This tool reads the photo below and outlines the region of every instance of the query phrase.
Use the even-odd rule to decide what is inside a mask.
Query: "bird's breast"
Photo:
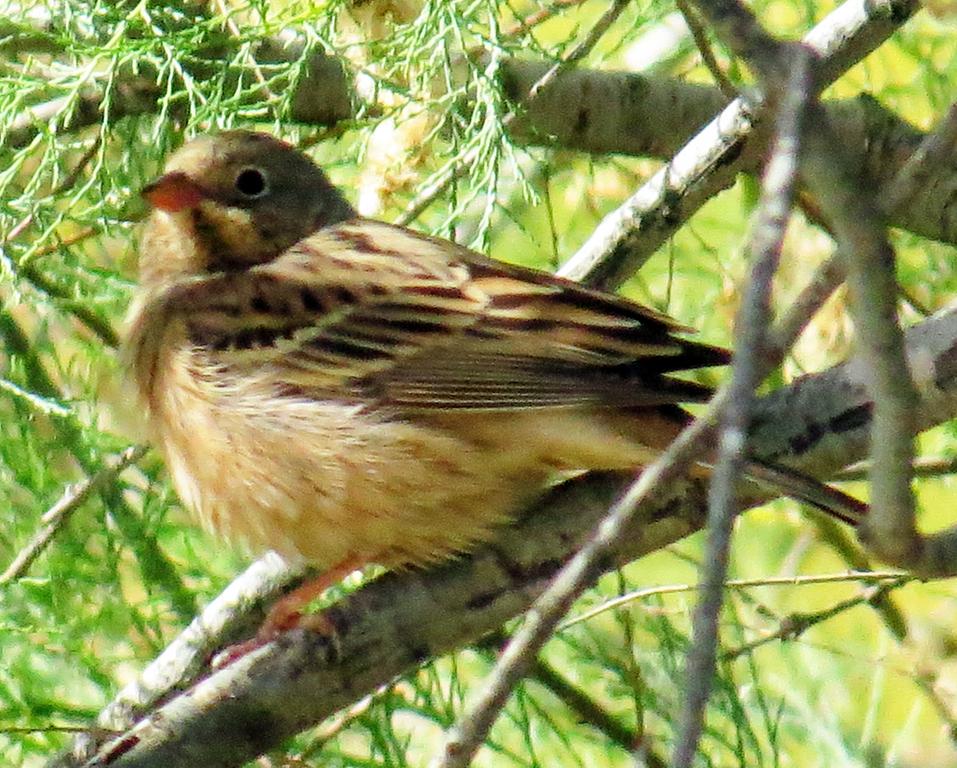
[[[512,516],[538,492],[548,470],[530,453],[506,450],[434,424],[397,419],[343,402],[277,394],[266,376],[231,377],[207,363],[198,349],[183,347],[160,355],[153,368],[148,407],[153,440],[163,453],[178,494],[205,527],[257,551],[269,549],[328,568],[352,556],[392,566],[422,564],[443,559],[489,537],[494,527]]]

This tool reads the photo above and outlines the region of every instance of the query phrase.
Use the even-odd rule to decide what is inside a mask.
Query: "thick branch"
[[[461,560],[427,572],[385,575],[335,607],[332,614],[340,631],[338,654],[322,638],[298,631],[240,660],[166,704],[100,752],[100,765],[135,766],[230,766],[240,764],[431,658],[483,636],[525,609],[603,515],[620,487],[620,480],[607,476],[588,476],[555,489],[524,521],[503,531],[500,541]],[[861,365],[853,361],[820,374],[806,377],[758,402],[758,426],[751,438],[756,454],[825,476],[867,455],[871,410]],[[908,333],[908,352],[924,383],[917,420],[924,429],[957,415],[957,307],[920,324]],[[608,569],[658,549],[698,529],[703,522],[704,488],[700,482],[685,480],[670,486],[669,493],[643,508],[603,568]],[[89,755],[56,761],[57,766],[79,766]]]
[[[740,97],[730,104],[691,140],[660,170],[616,210],[605,217],[586,242],[560,270],[564,276],[580,280],[587,274],[590,283],[607,288],[615,287],[636,271],[649,256],[685,221],[717,193],[732,184],[746,157],[767,139],[761,137],[755,145],[750,138],[763,127],[753,122],[752,105]],[[886,2],[870,3],[848,0],[819,24],[805,38],[807,45],[821,57],[815,70],[815,85],[819,92],[838,74],[837,60],[848,66],[856,60],[848,53],[852,51],[863,57],[895,29],[884,16],[896,10],[901,14],[895,17],[901,24],[916,8],[915,4]]]
[[[508,129],[518,141],[568,148],[594,154],[611,153],[668,158],[728,103],[719,89],[658,75],[574,69],[559,74]],[[853,168],[880,187],[894,177],[922,137],[921,132],[867,97],[826,103],[825,109]],[[854,0],[829,15],[805,40],[830,57],[821,65],[831,80],[879,44],[915,10],[916,3],[906,0],[868,4]],[[284,117],[324,127],[354,117],[359,98],[341,62],[319,50],[308,56],[303,76],[290,83],[270,82],[270,92],[281,95],[287,87],[293,90],[290,113]],[[951,162],[938,165],[912,204],[892,215],[888,223],[929,238],[957,244],[957,166]],[[110,119],[155,112],[165,90],[143,72],[117,76],[111,95]],[[20,147],[29,143],[43,124],[63,119],[64,99],[28,107],[0,136],[0,146]],[[291,33],[263,41],[256,50],[256,63],[269,74],[290,69],[304,55],[303,42]],[[530,89],[553,66],[549,62],[502,59],[501,69],[507,94],[516,102],[525,102]],[[68,124],[58,124],[59,130],[76,130],[102,121],[103,91],[93,87],[74,101]],[[734,161],[723,185],[729,184],[736,172],[755,173],[766,150],[765,137],[754,135]],[[197,66],[197,78],[211,77],[230,56],[226,49],[216,51],[207,71]],[[873,6],[870,23],[861,28],[847,21]],[[253,92],[250,100],[266,95]]]

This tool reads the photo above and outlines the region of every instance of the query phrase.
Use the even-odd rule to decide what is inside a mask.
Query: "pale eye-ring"
[[[268,184],[264,173],[261,169],[254,167],[245,167],[237,175],[234,183],[236,189],[240,194],[249,199],[255,199],[263,196],[268,190]]]

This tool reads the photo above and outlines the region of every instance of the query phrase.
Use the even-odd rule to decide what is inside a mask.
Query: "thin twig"
[[[908,575],[904,572],[896,570],[889,571],[851,571],[836,573],[796,576],[766,577],[752,579],[729,579],[724,582],[723,588],[736,590],[772,586],[802,586],[824,584],[855,582],[876,582],[899,579]],[[663,585],[635,590],[608,600],[593,608],[564,622],[558,627],[558,631],[563,631],[576,625],[590,620],[606,612],[620,608],[637,601],[660,596],[700,591],[700,584],[687,584]]]
[[[720,91],[729,99],[733,99],[739,96],[738,90],[721,68],[713,52],[704,27],[698,14],[687,0],[676,0],[676,6],[684,19],[691,33],[703,62],[715,81]]]
[[[325,744],[337,736],[354,722],[366,714],[373,705],[378,702],[381,695],[392,688],[391,683],[364,697],[351,706],[339,712],[333,717],[318,727],[310,734],[312,740],[303,750],[303,757],[307,758],[320,752]]]
[[[910,486],[910,467],[914,458],[914,413],[917,396],[904,352],[903,335],[897,320],[897,294],[894,270],[895,254],[886,236],[881,213],[865,193],[835,147],[822,110],[815,107],[813,117],[819,128],[809,138],[809,153],[805,170],[807,182],[830,216],[837,240],[846,256],[852,313],[857,331],[859,355],[869,371],[869,387],[873,397],[872,456],[875,470],[872,475],[872,509],[861,531],[862,538],[883,558],[898,566],[926,568],[925,575],[938,575],[953,570],[953,564],[928,562],[924,545],[914,526],[914,501]]]
[[[69,418],[76,418],[73,410],[59,402],[37,394],[5,378],[0,378],[0,390],[9,394],[25,403],[37,413],[64,419]]]
[[[615,0],[589,30],[588,34],[576,46],[533,85],[528,94],[528,101],[535,99],[541,91],[548,87],[565,68],[579,61],[589,54],[594,47],[629,4],[631,0]]]
[[[629,4],[630,0],[615,0],[590,29],[588,35],[565,56],[542,75],[532,86],[523,102],[523,109],[527,110],[541,92],[551,84],[567,68],[584,57],[591,51],[611,25]],[[414,220],[452,183],[466,174],[470,169],[479,151],[477,148],[473,148],[441,174],[412,200],[400,216],[396,219],[396,223],[404,226]],[[505,131],[517,118],[517,112],[511,111],[502,118],[502,130]]]
[[[718,643],[718,619],[723,599],[733,523],[737,514],[736,489],[747,458],[747,438],[756,389],[763,375],[761,358],[771,317],[771,290],[795,193],[806,104],[812,93],[812,71],[810,54],[806,49],[795,48],[786,85],[768,81],[767,89],[784,86],[776,122],[776,136],[765,173],[750,250],[754,255],[754,266],[736,323],[737,335],[728,406],[723,414],[717,458],[709,488],[707,551],[701,593],[693,618],[693,644],[688,655],[685,674],[685,702],[681,722],[681,736],[674,753],[673,764],[676,768],[689,768],[694,757],[703,725],[704,711],[710,694]]]
[[[897,589],[913,581],[915,577],[906,574],[898,573],[895,577],[891,577],[884,583],[867,587],[859,595],[839,602],[825,609],[810,613],[793,613],[782,619],[776,630],[756,640],[726,651],[721,656],[722,663],[731,661],[764,645],[777,640],[794,639],[812,627],[862,604],[873,604]]]
[[[607,711],[586,693],[570,682],[554,667],[541,659],[536,659],[530,677],[547,689],[576,715],[578,719],[588,724],[602,733],[621,748],[630,752],[635,748],[639,735],[637,731],[623,723]],[[667,764],[655,753],[648,751],[646,746],[647,764],[655,766],[663,766]]]
[[[421,189],[414,199],[407,206],[403,212],[394,222],[401,226],[406,226],[417,218],[454,182],[466,174],[478,153],[478,149],[473,147],[459,160],[449,165],[445,171],[439,175],[429,184]]]
[[[24,734],[47,733],[64,733],[83,734],[90,731],[89,726],[46,724],[41,726],[10,726],[0,725],[0,734]],[[99,735],[104,736],[111,735],[116,732],[101,730]]]
[[[22,577],[74,511],[102,487],[111,482],[127,467],[141,458],[147,451],[147,446],[130,446],[113,459],[107,461],[103,468],[88,478],[68,489],[64,494],[40,519],[41,527],[27,545],[21,549],[4,572],[0,576],[0,588]]]
[[[841,284],[844,278],[843,260],[839,254],[833,254],[820,265],[780,320],[768,333],[766,344],[769,350],[779,351],[789,348],[802,333],[810,321],[828,299]]]
[[[276,95],[271,89],[259,63],[249,50],[249,46],[245,44],[244,58],[252,70],[255,78],[262,88],[268,100],[276,101]],[[231,14],[226,0],[214,0],[214,3],[231,35],[242,45],[242,32]]]
[[[58,239],[55,243],[51,243],[37,248],[32,252],[34,257],[47,255],[61,248],[68,247],[79,243],[97,234],[98,230],[93,227],[85,227],[69,236]]]
[[[913,467],[913,474],[915,478],[937,478],[957,474],[957,458],[939,457],[920,457],[915,460]],[[871,470],[869,462],[860,462],[844,469],[835,474],[832,479],[843,482],[862,481],[867,479]]]
[[[92,159],[101,145],[102,137],[99,133],[95,139],[82,155],[75,166],[60,183],[50,191],[49,196],[55,198],[70,190],[77,182],[81,173]],[[5,246],[18,237],[31,225],[34,219],[34,213],[31,211],[6,234],[0,241],[0,246]]]
[[[890,216],[904,207],[938,166],[952,156],[957,145],[957,105],[954,105],[934,132],[925,137],[904,164],[891,182],[882,189],[882,195],[878,203],[886,216]],[[772,349],[790,347],[789,339],[796,339],[812,317],[842,282],[845,274],[844,255],[839,251],[822,263],[786,313],[769,335],[767,342]]]
[[[609,713],[585,692],[564,678],[559,671],[542,658],[537,658],[529,674],[529,679],[533,680],[544,687],[576,714],[578,718],[601,732],[610,740],[630,753],[640,741],[640,731],[631,728]],[[497,654],[508,643],[508,637],[504,631],[500,630],[484,638],[477,644],[478,648]],[[665,761],[651,752],[649,761],[654,765],[666,765]]]
[[[511,26],[502,31],[505,37],[514,37],[521,33],[528,33],[536,26],[550,19],[562,10],[583,4],[586,0],[553,0],[547,6],[538,9],[519,19]]]
[[[86,306],[77,302],[68,302],[68,311],[108,346],[115,347],[119,344],[118,335],[111,325]],[[67,290],[58,286],[35,267],[32,261],[22,264],[9,257],[8,262],[17,275],[25,279],[36,288],[55,299],[68,300],[74,298]],[[61,182],[48,194],[53,198],[58,197],[72,188],[101,145],[102,136],[99,135],[85,151],[75,166]],[[25,232],[34,221],[35,214],[32,210],[18,222],[0,241],[0,252],[4,251],[6,246]],[[95,233],[91,227],[71,239],[52,247],[47,246],[37,251],[34,255],[39,255],[51,252],[53,248],[79,241]]]
[[[881,190],[881,197],[878,202],[886,216],[907,207],[913,199],[926,185],[928,181],[939,169],[941,163],[951,160],[957,148],[957,104],[953,104],[934,131],[925,137],[904,164],[891,183]]]

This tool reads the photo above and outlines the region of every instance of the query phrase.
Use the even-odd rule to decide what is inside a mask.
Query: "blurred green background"
[[[459,240],[504,260],[551,270],[576,251],[599,222],[660,166],[660,158],[586,155],[556,146],[518,146],[502,127],[510,107],[493,72],[461,57],[469,49],[555,61],[584,39],[608,3],[384,0],[345,2],[0,2],[0,570],[37,532],[42,516],[68,488],[139,437],[115,346],[135,276],[136,225],[145,212],[137,192],[185,137],[215,128],[242,126],[272,131],[307,148],[366,214],[393,221],[447,164],[474,151],[466,173],[436,196],[411,226]],[[720,766],[943,766],[957,764],[957,594],[951,582],[909,583],[892,593],[907,622],[907,639],[897,639],[867,602],[840,607],[867,589],[850,579],[822,584],[769,584],[729,589],[722,624],[724,650],[737,653],[721,664],[699,764]],[[158,458],[150,453],[77,510],[23,576],[0,583],[0,763],[41,766],[127,682],[249,561],[249,555],[201,533],[180,508]],[[483,766],[621,766],[633,764],[629,747],[641,740],[654,756],[667,756],[674,740],[693,594],[678,591],[645,596],[565,629],[547,645],[538,674],[517,691],[478,761]],[[345,717],[308,731],[258,765],[423,766],[495,657],[479,647],[434,662],[364,702]],[[727,343],[746,267],[744,249],[757,183],[744,178],[697,213],[624,288],[627,295],[674,315],[712,343]],[[957,16],[945,2],[918,14],[892,39],[827,90],[826,99],[871,94],[888,110],[923,130],[931,129],[957,95]],[[784,500],[743,516],[733,545],[731,577],[753,580],[844,572],[832,534]],[[579,66],[601,70],[634,69],[711,85],[713,81],[671,2],[632,2]],[[907,322],[946,305],[955,292],[954,247],[894,231]],[[356,87],[351,117],[326,127],[295,121],[289,94],[317,50],[339,57]],[[702,539],[699,535],[604,578],[574,609],[579,613],[629,590],[696,582]],[[852,331],[841,292],[819,314],[770,386],[843,360],[851,349]],[[789,231],[776,298],[783,307],[832,248],[827,235],[797,214]],[[774,33],[798,39],[833,8],[832,3],[757,0],[752,7]],[[943,527],[955,502],[953,480],[944,472],[917,482],[923,527]],[[301,51],[283,66],[255,66],[256,45],[285,29],[300,34]],[[800,635],[742,650],[745,645],[779,631],[791,615],[825,611],[841,607]],[[955,451],[954,429],[947,425],[921,437],[922,454],[948,460]],[[738,86],[748,82],[748,73],[713,41],[718,64]],[[138,110],[129,82],[150,83],[149,104]],[[49,107],[52,118],[33,130],[27,110]]]

